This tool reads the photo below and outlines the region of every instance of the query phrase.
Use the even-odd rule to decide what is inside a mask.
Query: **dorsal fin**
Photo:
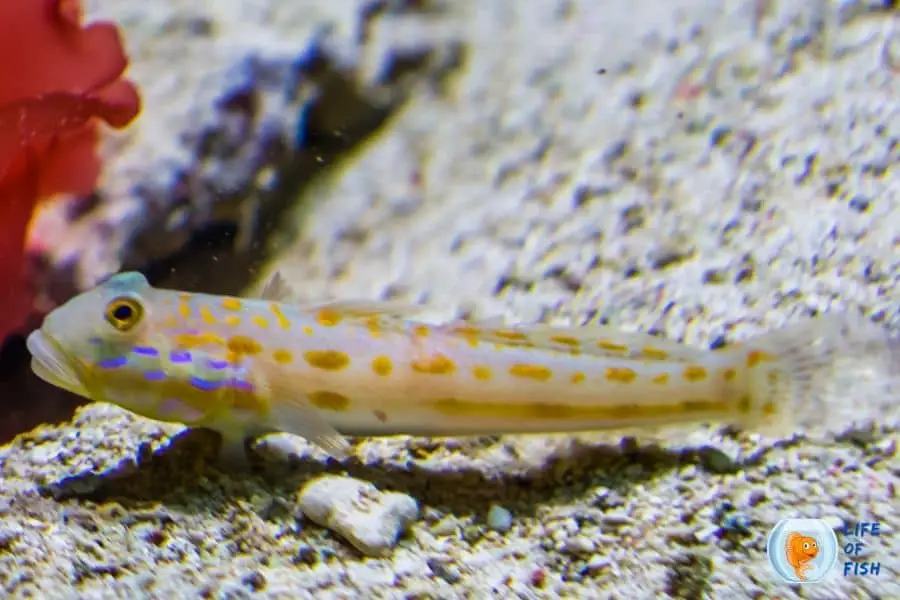
[[[294,291],[287,283],[279,271],[276,271],[263,286],[259,294],[259,299],[289,303],[293,301],[295,297]]]
[[[346,300],[329,300],[317,302],[301,303],[297,302],[297,295],[285,279],[279,272],[275,272],[263,286],[259,294],[259,299],[292,304],[305,311],[316,312],[323,310],[328,310],[336,312],[344,319],[368,319],[377,318],[381,327],[387,329],[412,321],[416,315],[420,315],[427,308],[424,306],[400,302],[356,299]]]

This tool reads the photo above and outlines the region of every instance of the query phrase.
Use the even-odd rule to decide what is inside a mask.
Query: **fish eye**
[[[119,331],[126,332],[133,328],[141,321],[144,311],[142,306],[138,301],[133,298],[125,296],[121,296],[110,301],[106,306],[105,315],[106,321]]]
[[[810,549],[810,544],[807,542],[803,544],[803,549],[806,550]]]

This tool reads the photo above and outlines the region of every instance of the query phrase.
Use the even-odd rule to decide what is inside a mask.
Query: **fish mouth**
[[[34,373],[46,382],[81,396],[89,397],[88,391],[82,383],[75,370],[71,368],[67,354],[53,337],[37,329],[29,335],[26,342],[27,347],[32,356],[31,366]]]

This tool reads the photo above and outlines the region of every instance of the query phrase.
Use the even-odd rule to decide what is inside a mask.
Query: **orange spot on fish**
[[[692,365],[685,368],[683,372],[683,376],[687,381],[692,382],[698,382],[703,380],[707,378],[707,373],[706,369],[700,366]]]
[[[450,332],[463,338],[470,347],[477,347],[479,343],[479,337],[482,333],[481,329],[466,325],[457,326],[451,327]]]
[[[461,325],[450,330],[451,332],[456,333],[460,335],[481,335],[481,330],[476,327],[472,327],[471,325]]]
[[[483,381],[487,381],[491,379],[492,375],[491,369],[486,366],[480,365],[472,368],[472,372],[475,379]]]
[[[341,316],[339,312],[329,307],[324,307],[318,311],[316,318],[317,322],[322,326],[327,327],[337,326],[341,320]]]
[[[662,373],[655,376],[650,381],[655,384],[664,384],[668,383],[669,379],[669,373]]]
[[[230,311],[240,311],[242,307],[242,303],[239,299],[231,297],[226,297],[221,300],[221,305],[223,309]]]
[[[387,422],[388,418],[387,414],[383,411],[379,410],[374,410],[373,414],[379,421],[383,423]]]
[[[273,302],[269,304],[269,309],[275,318],[278,325],[280,327],[283,329],[289,329],[292,323],[287,319],[278,303]]]
[[[451,331],[452,333],[464,336],[477,336],[481,334],[481,330],[477,328],[470,326],[458,326],[452,328]]]
[[[657,360],[665,360],[669,358],[669,353],[663,350],[649,346],[645,346],[642,350],[642,354],[647,358]]]
[[[228,339],[227,346],[230,351],[236,354],[254,355],[262,352],[263,348],[261,344],[252,337],[241,335],[236,335]]]
[[[388,376],[392,372],[393,366],[391,359],[387,356],[382,355],[375,357],[372,361],[372,368],[375,373],[381,376]]]
[[[619,352],[624,353],[628,350],[627,346],[622,344],[613,342],[606,340],[601,340],[596,343],[597,347],[604,350],[612,352]]]
[[[214,315],[207,306],[200,306],[200,312],[201,320],[208,325],[215,325],[218,323],[218,319]]]
[[[240,324],[240,318],[236,315],[226,315],[222,320],[224,324],[230,327],[238,327]]]
[[[577,384],[583,382],[585,379],[585,374],[581,372],[576,372],[572,374],[570,379],[573,384]]]
[[[318,408],[336,412],[343,412],[349,407],[350,399],[341,394],[329,391],[316,391],[308,393],[308,398],[311,403]]]
[[[727,368],[723,370],[723,377],[726,381],[730,381],[734,380],[737,374],[736,369],[732,368]]]
[[[415,371],[420,373],[442,375],[451,374],[455,371],[456,367],[455,363],[447,357],[441,354],[421,360],[411,362],[411,368]]]
[[[251,316],[251,321],[258,327],[266,330],[269,326],[268,320],[263,317],[258,315]]]
[[[175,334],[174,339],[177,346],[188,349],[209,345],[218,346],[226,346],[225,339],[215,334],[206,332],[198,334],[188,333]]]
[[[518,331],[508,330],[496,330],[492,333],[497,337],[505,340],[518,341],[525,341],[528,339],[526,334],[522,332]]]
[[[381,320],[376,316],[371,316],[365,319],[365,324],[368,330],[372,337],[378,337],[382,333],[382,329]]]
[[[638,374],[633,369],[621,367],[611,367],[606,369],[605,375],[607,380],[622,383],[629,383],[635,380]]]
[[[571,336],[563,335],[554,335],[549,339],[553,342],[569,346],[574,347],[580,346],[581,342],[579,339]]]
[[[423,324],[419,324],[413,327],[413,332],[416,336],[421,337],[427,337],[430,333],[430,328]]]
[[[752,368],[763,362],[770,362],[774,360],[774,357],[766,353],[761,351],[754,350],[747,353],[747,361],[746,363],[748,368]]]
[[[509,370],[510,375],[521,378],[525,378],[540,381],[548,381],[552,376],[552,370],[544,366],[531,364],[518,363],[511,366]]]
[[[276,349],[273,353],[273,357],[275,361],[284,364],[288,364],[293,361],[293,357],[292,353],[288,350],[284,349]]]
[[[302,329],[304,334],[308,336],[312,336],[314,333],[314,329],[310,326],[304,326]]]
[[[189,319],[192,313],[190,303],[186,302],[180,302],[178,307],[178,311],[181,317],[185,319]]]
[[[304,353],[304,358],[310,366],[320,369],[332,371],[338,371],[348,366],[350,362],[350,358],[346,353],[332,350],[326,350],[324,351],[308,351]]]

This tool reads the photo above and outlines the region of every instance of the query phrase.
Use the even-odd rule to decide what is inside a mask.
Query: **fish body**
[[[626,333],[604,326],[561,328],[545,326],[500,327],[460,322],[432,325],[414,319],[415,309],[374,302],[337,302],[302,306],[285,300],[290,291],[277,279],[257,299],[217,296],[154,288],[139,273],[122,273],[55,309],[28,339],[34,372],[49,382],[93,400],[113,403],[146,417],[217,430],[232,442],[279,431],[303,436],[336,457],[346,456],[350,448],[343,435],[409,435],[456,436],[476,434],[568,432],[658,426],[681,422],[720,422],[745,427],[780,426],[798,398],[810,393],[812,379],[846,344],[847,325],[840,317],[818,319],[764,335],[728,349],[709,351],[638,333]]]
[[[819,548],[817,540],[813,537],[796,532],[791,532],[787,537],[785,541],[785,555],[789,564],[794,571],[798,579],[802,580],[806,580],[806,573],[812,566],[810,563],[818,556]]]

